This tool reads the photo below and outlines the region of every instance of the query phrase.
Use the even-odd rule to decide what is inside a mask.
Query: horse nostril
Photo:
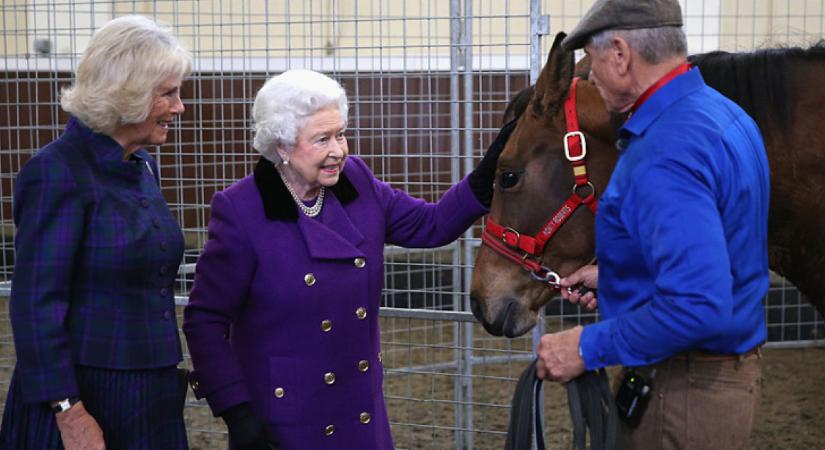
[[[483,316],[480,303],[471,293],[470,299],[470,303],[471,311],[474,317],[479,321],[483,323],[485,322]]]

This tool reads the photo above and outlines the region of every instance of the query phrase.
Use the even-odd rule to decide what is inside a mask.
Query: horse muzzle
[[[520,305],[516,299],[504,299],[503,304],[492,323],[487,320],[482,310],[481,302],[471,295],[471,309],[474,316],[483,326],[486,331],[492,335],[497,336],[504,336],[508,338],[513,338],[521,335],[525,333],[535,325],[535,322],[526,326],[520,325],[519,316]]]

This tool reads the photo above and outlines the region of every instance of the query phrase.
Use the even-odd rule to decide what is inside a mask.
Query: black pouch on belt
[[[647,379],[637,372],[631,369],[626,372],[616,394],[616,405],[620,418],[629,426],[633,428],[637,427],[647,407],[650,397],[652,389],[652,379]]]

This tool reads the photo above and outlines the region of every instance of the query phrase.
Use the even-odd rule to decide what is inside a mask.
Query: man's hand
[[[584,372],[584,362],[578,352],[580,337],[583,329],[581,325],[558,333],[546,334],[541,338],[537,353],[536,371],[539,378],[552,381],[567,382]]]
[[[598,288],[598,266],[594,265],[586,265],[566,277],[560,279],[559,283],[562,288],[560,291],[562,298],[569,301],[572,304],[580,304],[589,310],[594,310],[598,305],[598,301],[593,289]],[[592,289],[582,296],[578,290],[579,285]]]
[[[63,445],[66,450],[105,450],[105,444],[102,431],[95,419],[87,412],[81,400],[76,404],[66,411],[55,414],[57,426],[60,432],[61,438]]]

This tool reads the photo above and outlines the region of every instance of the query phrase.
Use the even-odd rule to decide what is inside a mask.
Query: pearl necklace
[[[306,206],[294,190],[283,174],[280,167],[276,165],[275,167],[282,181],[298,207],[305,215],[311,218],[315,217],[320,213],[323,206],[325,190],[324,186],[321,186],[315,204],[311,207]]]

